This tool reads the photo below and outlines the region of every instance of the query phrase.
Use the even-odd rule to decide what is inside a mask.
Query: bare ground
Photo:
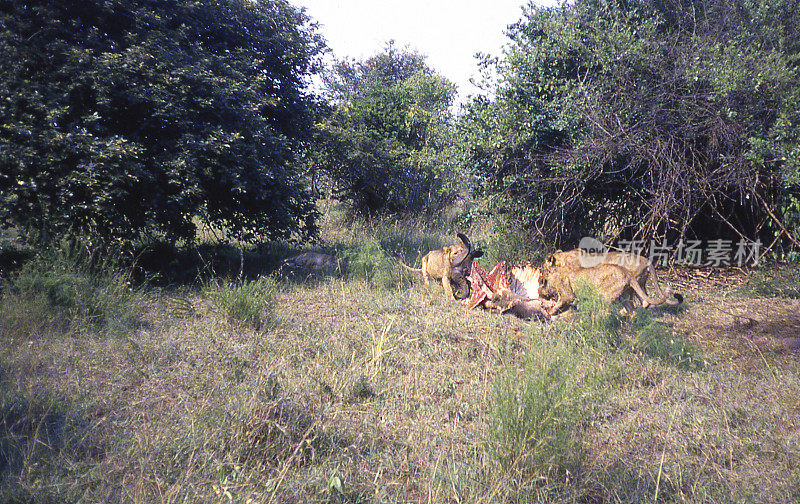
[[[707,352],[740,366],[768,366],[764,351],[780,366],[797,362],[798,355],[792,351],[800,348],[797,344],[800,339],[800,300],[780,298],[754,298],[742,295],[736,290],[748,279],[748,274],[738,269],[705,271],[691,270],[678,270],[665,275],[670,284],[689,293],[687,299],[692,308],[674,319],[675,329],[697,340]]]

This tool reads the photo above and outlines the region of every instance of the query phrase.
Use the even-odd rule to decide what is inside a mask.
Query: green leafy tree
[[[173,239],[193,240],[198,221],[225,229],[241,239],[288,238],[314,234],[317,211],[292,163],[310,128],[314,99],[303,91],[325,45],[304,13],[282,0],[162,1],[142,0],[118,1],[88,0],[84,2],[30,0],[0,4],[0,222],[49,235],[65,230],[99,237],[129,240],[151,232]]]
[[[444,161],[449,144],[451,117],[449,109],[455,93],[454,85],[428,68],[423,57],[414,52],[399,50],[390,42],[384,52],[364,61],[338,61],[324,79],[330,102],[328,113],[319,122],[315,157],[310,161],[330,180],[334,196],[351,203],[354,209],[363,213],[414,211],[440,204],[442,196],[453,190],[452,165]]]
[[[509,29],[510,43],[503,58],[483,62],[499,74],[495,100],[475,101],[459,124],[467,139],[467,164],[477,176],[482,193],[528,228],[538,230],[546,240],[569,246],[581,235],[642,237],[746,235],[754,240],[774,222],[766,209],[788,210],[798,194],[798,69],[798,16],[794,1],[775,2],[704,0],[612,1],[578,0],[545,9],[532,3],[523,18]]]

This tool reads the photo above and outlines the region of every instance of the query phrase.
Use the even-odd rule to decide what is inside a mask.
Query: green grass
[[[49,250],[43,251],[36,255],[17,271],[5,285],[0,300],[0,316],[4,321],[0,334],[9,338],[29,337],[49,333],[61,333],[74,334],[97,332],[111,336],[124,334],[137,324],[144,304],[144,298],[141,290],[133,286],[129,274],[117,267],[113,260],[109,260],[83,242],[66,240]]]
[[[58,267],[65,260],[37,259],[50,267],[24,270],[28,278],[5,285],[0,300],[6,313],[40,310],[40,317],[27,316],[29,331],[3,324],[0,342],[0,487],[0,502],[243,503],[321,502],[608,503],[673,502],[796,502],[800,483],[795,474],[800,426],[795,412],[800,385],[796,354],[754,350],[729,338],[717,345],[702,340],[682,322],[705,323],[711,306],[700,300],[684,311],[641,311],[627,322],[589,290],[579,290],[580,305],[574,315],[548,324],[470,310],[443,295],[441,287],[403,280],[393,268],[382,281],[388,243],[409,256],[419,244],[449,242],[447,233],[415,229],[408,222],[324,230],[332,239],[319,247],[352,254],[365,273],[304,278],[246,276],[237,283],[216,275],[200,286],[124,288],[104,318],[130,304],[135,321],[112,329],[99,322],[55,322],[85,302],[64,285],[98,290],[127,277],[116,268]],[[488,243],[488,236],[474,230],[470,236]]]
[[[561,340],[555,345],[542,341],[534,341],[528,349],[519,370],[513,367],[504,370],[495,382],[492,398],[492,410],[489,419],[489,451],[509,478],[523,486],[545,485],[567,473],[577,474],[583,451],[579,435],[581,424],[589,417],[594,393],[587,368],[579,368],[580,356],[567,341]]]
[[[645,355],[652,358],[656,358],[675,365],[680,369],[691,371],[703,370],[705,363],[702,352],[697,346],[690,343],[681,335],[674,334],[663,324],[653,320],[646,311],[640,310],[629,329],[631,335],[633,348]]]
[[[371,287],[390,288],[397,285],[399,277],[399,265],[386,253],[377,239],[371,239],[362,244],[348,248],[342,253],[346,266],[348,278],[355,280],[367,282]]]
[[[0,479],[0,502],[46,502],[67,501],[77,498],[73,488],[68,488],[62,493],[57,490],[63,483],[78,476],[82,483],[90,479],[88,473],[106,452],[108,446],[92,427],[94,427],[91,412],[78,410],[63,398],[57,397],[49,390],[35,391],[12,390],[7,383],[0,391]]]
[[[754,271],[747,280],[738,290],[739,293],[746,296],[769,297],[776,297],[796,299],[800,298],[800,267],[793,265],[788,265],[779,267],[772,267],[760,270]]]
[[[241,326],[248,326],[258,330],[269,327],[275,323],[274,305],[277,287],[275,281],[267,277],[261,277],[256,280],[235,282],[227,281],[214,281],[207,284],[204,289],[205,296],[209,299],[214,309],[225,316],[229,323]]]

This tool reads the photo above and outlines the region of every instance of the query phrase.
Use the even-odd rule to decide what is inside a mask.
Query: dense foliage
[[[283,0],[232,0],[214,1],[93,0],[83,1],[0,1],[0,224],[17,226],[47,235],[68,229],[75,233],[126,239],[152,233],[172,239],[194,239],[197,222],[224,228],[241,239],[305,236],[315,232],[316,209],[291,163],[309,129],[309,111],[315,101],[303,91],[308,76],[316,67],[323,44],[306,15]]]
[[[399,50],[390,42],[383,52],[363,61],[337,61],[325,79],[331,109],[318,124],[318,139],[313,163],[330,181],[334,196],[350,203],[355,211],[364,213],[416,211],[438,207],[443,201],[442,196],[453,190],[452,165],[447,162],[448,136],[451,120],[449,109],[455,93],[453,84],[435,73],[426,65],[422,56],[411,51]]]
[[[307,15],[283,1],[93,0],[82,2],[32,0],[0,3],[0,226],[14,226],[45,238],[65,231],[130,241],[145,234],[192,241],[200,222],[241,239],[312,237],[316,229],[315,185],[361,214],[437,212],[468,185],[490,214],[551,244],[570,247],[583,235],[605,239],[663,238],[673,243],[686,239],[745,238],[775,245],[800,245],[800,18],[796,0],[578,0],[544,8],[531,1],[521,20],[508,29],[509,42],[503,55],[480,63],[497,77],[490,98],[475,98],[458,117],[453,114],[454,85],[431,69],[421,54],[388,43],[382,52],[364,60],[336,60],[323,77],[323,97],[309,95],[310,75],[319,69],[324,44]]]
[[[483,62],[498,73],[497,99],[475,101],[460,125],[467,139],[468,165],[479,178],[481,192],[520,223],[539,232],[548,241],[569,245],[586,233],[606,237],[729,237],[772,238],[780,233],[782,224],[799,230],[798,205],[800,193],[800,93],[797,85],[800,67],[800,26],[796,1],[718,0],[667,0],[617,1],[577,0],[548,9],[531,4],[522,20],[509,29],[510,43],[503,58]]]

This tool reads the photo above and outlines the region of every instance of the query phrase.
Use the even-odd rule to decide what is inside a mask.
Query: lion
[[[462,300],[468,298],[470,294],[470,285],[467,279],[474,259],[483,255],[483,251],[473,249],[468,238],[459,232],[457,235],[462,242],[462,245],[446,246],[442,248],[428,252],[422,259],[421,268],[413,268],[398,260],[401,265],[411,271],[422,273],[425,285],[429,285],[430,278],[441,280],[446,295],[451,296],[458,300]],[[453,283],[459,288],[457,293],[453,293]]]
[[[338,270],[340,267],[340,260],[334,255],[315,252],[306,252],[284,259],[283,265],[292,268],[296,268],[314,271],[321,271]]]
[[[627,270],[633,275],[642,291],[646,293],[648,280],[652,277],[655,293],[654,304],[666,303],[672,305],[677,304],[668,299],[668,293],[661,289],[656,271],[650,260],[640,255],[621,251],[608,251],[604,253],[588,253],[579,248],[567,251],[558,251],[547,255],[542,268],[564,267],[577,268],[587,268],[603,264],[614,264]],[[682,295],[678,293],[672,293],[679,303],[683,301]],[[647,309],[647,304],[642,306]]]
[[[591,267],[571,266],[567,265],[556,267],[543,268],[540,280],[539,296],[543,298],[555,300],[555,304],[547,310],[550,315],[554,315],[575,301],[575,287],[580,282],[584,282],[595,287],[606,302],[611,303],[618,300],[624,295],[622,315],[632,315],[634,311],[632,301],[636,296],[644,307],[665,303],[664,299],[652,299],[642,288],[636,276],[626,268],[612,263],[602,263]]]

